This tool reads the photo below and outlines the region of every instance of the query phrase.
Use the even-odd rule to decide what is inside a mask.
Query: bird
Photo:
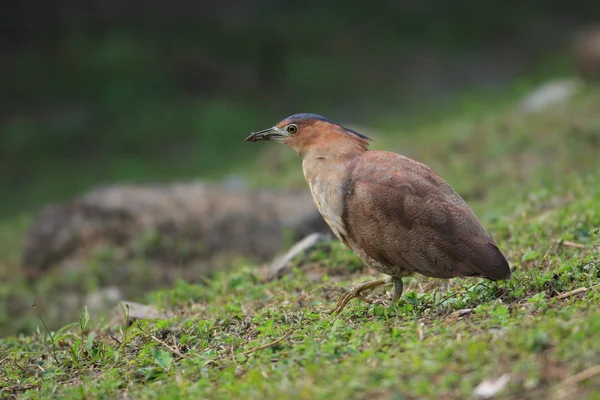
[[[337,238],[355,253],[365,265],[387,276],[360,284],[341,295],[329,313],[339,314],[353,297],[370,303],[361,293],[385,285],[392,285],[392,305],[399,301],[403,291],[403,278],[416,274],[434,278],[479,277],[494,281],[511,279],[511,270],[507,259],[466,202],[449,184],[425,164],[393,152],[368,149],[372,138],[333,122],[318,114],[302,113],[289,116],[271,127],[251,133],[244,141],[250,142],[271,141],[279,142],[294,150],[302,160],[302,170],[316,207]]]

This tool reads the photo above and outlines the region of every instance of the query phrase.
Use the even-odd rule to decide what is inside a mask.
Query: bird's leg
[[[332,314],[336,314],[340,313],[351,299],[356,298],[369,303],[371,302],[361,295],[363,291],[371,289],[394,282],[393,279],[395,278],[387,277],[386,278],[382,278],[357,285],[347,292],[342,294],[338,299],[335,305],[332,309],[328,310],[327,313]],[[394,288],[396,288],[398,284],[394,283]],[[400,294],[402,290],[401,283],[400,286]]]
[[[392,304],[395,304],[399,299],[402,294],[403,290],[403,283],[402,278],[397,277],[393,277],[392,279],[393,285],[392,300]]]

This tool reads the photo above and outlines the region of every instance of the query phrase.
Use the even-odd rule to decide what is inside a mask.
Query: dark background
[[[242,141],[249,131],[267,126],[294,112],[317,112],[344,123],[372,124],[401,120],[424,107],[434,107],[465,91],[500,90],[508,85],[522,85],[570,70],[568,51],[571,32],[600,17],[600,1],[458,1],[422,0],[415,2],[383,1],[348,1],[341,3],[310,1],[51,1],[2,1],[0,27],[0,217],[34,209],[50,201],[58,201],[99,184],[117,181],[149,181],[194,178],[212,179],[243,170],[243,165],[255,154]]]

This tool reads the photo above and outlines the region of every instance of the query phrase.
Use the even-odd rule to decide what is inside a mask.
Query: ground
[[[382,123],[375,147],[395,150],[428,163],[463,194],[511,262],[514,273],[510,282],[492,282],[476,279],[435,280],[417,276],[405,279],[405,293],[398,304],[389,304],[389,287],[370,294],[374,305],[354,300],[338,317],[324,313],[342,289],[377,276],[337,241],[313,250],[287,277],[269,283],[262,280],[262,267],[240,260],[230,271],[219,273],[199,284],[180,282],[174,287],[146,295],[144,302],[175,313],[171,318],[126,324],[127,308],[119,316],[107,319],[83,311],[80,320],[53,332],[45,328],[44,312],[38,312],[38,332],[0,339],[0,395],[21,398],[235,398],[362,399],[471,398],[482,382],[502,383],[495,398],[600,398],[600,285],[600,107],[600,90],[586,87],[572,102],[535,115],[520,114],[507,104],[483,112],[476,104],[414,127]],[[280,171],[248,176],[256,186],[277,178],[279,186],[299,183],[299,165],[293,154],[281,153]],[[0,232],[18,232],[21,222],[10,220]],[[271,156],[286,149],[270,147]]]

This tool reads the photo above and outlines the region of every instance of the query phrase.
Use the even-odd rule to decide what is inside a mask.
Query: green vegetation
[[[479,383],[508,374],[509,380],[498,398],[600,398],[600,310],[600,164],[600,90],[588,87],[568,104],[534,115],[520,115],[505,104],[492,111],[482,111],[480,99],[463,102],[453,116],[404,129],[395,120],[382,123],[371,132],[362,130],[379,140],[374,146],[399,151],[429,164],[466,196],[515,268],[511,281],[495,283],[473,279],[457,279],[447,282],[417,276],[406,280],[405,293],[398,305],[389,305],[389,296],[384,289],[370,294],[375,304],[352,301],[339,317],[323,313],[343,288],[372,278],[373,272],[362,268],[353,254],[337,242],[317,248],[289,277],[264,284],[258,267],[240,262],[231,272],[215,274],[202,285],[183,283],[145,296],[145,301],[161,309],[174,311],[174,318],[125,324],[126,308],[118,318],[105,319],[82,310],[81,320],[51,333],[40,322],[36,333],[0,339],[0,395],[24,398],[56,397],[67,398],[300,398],[304,399],[357,398],[469,398]],[[256,160],[254,172],[247,175],[255,185],[287,185],[301,181],[297,158],[286,149],[273,146],[265,149],[269,162],[279,159],[281,170],[264,172],[265,157]],[[12,250],[20,220],[0,229],[4,244]],[[24,289],[15,284],[1,286],[5,294]],[[40,316],[50,326],[52,320],[38,303]],[[6,277],[16,275],[9,265]]]

